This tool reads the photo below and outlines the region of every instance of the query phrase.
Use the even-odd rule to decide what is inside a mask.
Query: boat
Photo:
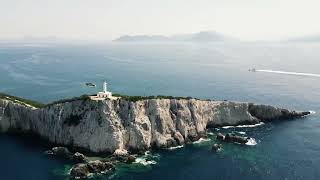
[[[256,69],[254,68],[250,69],[249,70],[249,71],[254,72],[256,72]]]
[[[89,83],[85,83],[86,86],[91,87],[95,87],[97,86],[93,83],[87,82]]]

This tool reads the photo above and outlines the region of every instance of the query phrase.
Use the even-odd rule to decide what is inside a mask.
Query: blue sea
[[[295,110],[311,110],[317,112],[307,117],[294,120],[270,123],[255,127],[222,128],[209,130],[213,133],[220,132],[232,132],[244,134],[255,139],[257,144],[253,146],[243,146],[235,144],[224,144],[224,150],[220,153],[213,153],[210,149],[215,140],[209,134],[209,139],[200,143],[189,144],[182,148],[149,152],[148,156],[154,160],[154,164],[120,165],[114,174],[95,177],[93,179],[156,179],[194,180],[192,179],[245,180],[269,179],[276,180],[320,180],[320,77],[291,75],[262,72],[249,72],[249,68],[320,74],[320,43],[306,43],[236,42],[234,43],[59,43],[0,43],[0,91],[46,103],[63,98],[95,93],[100,90],[103,80],[107,80],[112,92],[131,95],[157,95],[190,96],[205,99],[244,101],[274,105]],[[66,161],[47,157],[42,153],[49,148],[46,143],[32,136],[14,136],[1,134],[0,139],[0,179],[20,180],[25,179],[39,180],[48,179],[68,179],[67,173],[71,164]],[[85,87],[86,81],[98,84],[96,88]]]

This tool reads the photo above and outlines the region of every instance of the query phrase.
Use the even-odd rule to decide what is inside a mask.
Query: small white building
[[[106,81],[104,81],[103,86],[103,91],[102,92],[98,92],[97,95],[98,98],[112,98],[112,92],[107,91],[107,85]]]

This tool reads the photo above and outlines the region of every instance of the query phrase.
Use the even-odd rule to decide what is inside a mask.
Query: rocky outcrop
[[[225,139],[225,135],[221,134],[223,133],[218,133],[217,136],[217,140],[223,141]]]
[[[111,156],[110,160],[113,162],[121,162],[130,164],[134,162],[135,162],[136,158],[135,156],[128,154],[120,154],[122,155],[116,154],[115,153]]]
[[[217,144],[215,143],[212,147],[212,151],[217,152],[218,152],[222,151],[222,144]]]
[[[206,128],[223,126],[227,125],[254,124],[263,121],[270,121],[280,119],[289,119],[303,116],[308,114],[308,112],[301,112],[290,111],[270,106],[252,104],[248,103],[220,101],[208,101],[192,99],[153,99],[141,100],[134,102],[123,99],[96,101],[88,99],[50,105],[44,108],[37,109],[5,99],[0,99],[0,131],[5,132],[13,130],[18,131],[35,133],[53,143],[69,146],[78,147],[89,150],[96,153],[108,152],[110,153],[143,151],[152,147],[165,148],[184,144],[189,141],[195,141],[206,134]]]
[[[71,156],[71,160],[75,162],[80,163],[87,162],[88,160],[88,159],[84,154],[77,152],[75,153]]]
[[[226,133],[228,134],[224,135],[220,133],[218,133],[217,136],[217,140],[220,140],[226,142],[230,142],[242,144],[246,144],[250,138],[240,136],[230,133]]]
[[[88,158],[84,155],[81,153],[77,152],[73,154],[67,149],[69,148],[63,147],[53,147],[52,149],[45,152],[48,156],[49,155],[60,158],[71,160],[74,162],[79,163],[87,162],[88,160]]]
[[[308,115],[311,113],[309,111],[303,112],[290,111],[286,109],[278,108],[268,105],[259,105],[249,104],[249,108],[248,110],[251,115],[255,117],[264,121],[272,121],[277,119],[281,120],[286,119],[292,119]]]
[[[99,174],[104,174],[115,169],[115,165],[109,162],[105,162],[98,160],[94,160],[96,161],[89,161],[91,162],[77,164],[72,167],[70,173],[71,178],[76,179],[82,179],[86,178],[90,175]]]

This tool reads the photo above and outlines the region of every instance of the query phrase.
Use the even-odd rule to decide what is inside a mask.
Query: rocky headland
[[[74,164],[68,173],[72,179],[82,179],[98,174],[106,174],[114,171],[117,163],[132,163],[136,161],[137,153],[141,153],[152,148],[162,148],[179,147],[190,142],[197,141],[201,138],[206,136],[208,128],[225,126],[248,125],[271,121],[292,119],[307,116],[310,112],[298,112],[266,105],[260,105],[244,102],[217,101],[211,100],[201,100],[188,97],[154,96],[147,97],[135,96],[119,96],[111,99],[97,100],[86,95],[76,98],[61,100],[45,105],[38,102],[0,93],[0,133],[29,133],[37,135],[54,145],[60,145],[45,152],[49,156],[71,160]],[[238,136],[231,134],[217,134],[217,140],[244,144],[248,142],[248,138]],[[109,155],[107,159],[92,159],[77,151],[89,153]],[[214,144],[211,150],[218,152],[222,150],[222,144]]]
[[[77,98],[70,101],[62,101],[41,107],[36,107],[9,97],[2,97],[0,100],[0,131],[4,133],[13,131],[16,132],[23,132],[36,134],[52,143],[64,146],[80,148],[95,153],[126,154],[133,152],[142,152],[151,148],[166,148],[183,144],[197,140],[206,135],[206,128],[234,125],[255,124],[261,122],[298,118],[309,114],[311,112],[300,112],[292,111],[267,105],[260,105],[244,102],[234,102],[224,101],[202,100],[190,98],[151,98],[130,100],[126,98],[110,99],[95,101],[88,98]]]

